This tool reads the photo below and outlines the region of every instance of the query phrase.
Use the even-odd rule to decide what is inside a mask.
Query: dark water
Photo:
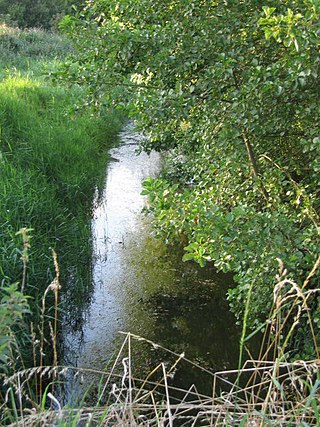
[[[147,200],[141,193],[143,180],[149,176],[157,176],[161,167],[161,158],[156,154],[136,154],[137,143],[140,137],[130,124],[122,133],[120,147],[111,150],[113,161],[108,165],[105,189],[95,208],[92,226],[95,244],[93,260],[93,293],[83,328],[77,332],[65,329],[65,363],[75,365],[81,368],[92,368],[103,369],[117,353],[124,338],[118,331],[127,331],[157,343],[160,347],[138,339],[132,341],[132,357],[134,370],[139,377],[145,376],[162,359],[169,365],[174,363],[176,356],[163,350],[162,346],[178,354],[184,353],[187,358],[210,372],[237,367],[239,332],[235,326],[235,320],[229,311],[225,296],[226,290],[233,284],[230,276],[217,274],[213,268],[202,269],[191,263],[183,263],[181,249],[167,247],[152,237],[151,228],[141,211]],[[191,364],[183,361],[175,371],[172,383],[178,387],[188,388],[192,382],[204,393],[209,393],[212,379],[210,375]],[[81,380],[69,378],[67,395],[76,394],[80,383],[87,384],[95,379],[88,376]]]

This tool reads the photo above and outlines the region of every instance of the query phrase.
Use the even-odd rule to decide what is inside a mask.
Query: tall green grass
[[[6,287],[16,282],[21,283],[23,265],[21,261],[22,251],[21,236],[15,234],[22,228],[32,229],[28,253],[26,294],[31,296],[29,302],[32,312],[31,320],[35,326],[40,322],[40,309],[43,293],[54,276],[54,269],[51,257],[52,248],[57,252],[61,271],[61,284],[64,292],[72,295],[75,306],[85,298],[90,287],[91,259],[91,209],[96,189],[103,185],[109,147],[115,144],[118,132],[125,118],[124,112],[107,111],[97,118],[90,110],[74,113],[74,106],[85,89],[80,87],[66,88],[53,85],[47,75],[60,63],[71,48],[68,41],[59,36],[38,30],[21,30],[0,26],[0,221],[0,296],[6,294]],[[32,357],[31,351],[32,343],[30,331],[20,335],[22,356],[28,365]],[[48,350],[47,361],[52,357]],[[49,308],[47,316],[53,315]],[[50,297],[46,305],[50,305]],[[37,326],[34,334],[38,334]]]

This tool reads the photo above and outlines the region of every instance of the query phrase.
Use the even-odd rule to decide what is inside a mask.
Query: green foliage
[[[278,257],[301,285],[317,259],[319,247],[319,184],[320,179],[319,108],[319,2],[315,0],[290,0],[282,2],[268,1],[266,6],[258,0],[242,1],[144,1],[124,0],[116,1],[88,0],[84,12],[77,18],[66,18],[61,25],[79,48],[76,58],[66,63],[61,72],[62,77],[78,83],[87,82],[92,90],[88,102],[95,106],[115,102],[121,86],[121,101],[129,103],[133,114],[147,135],[143,148],[169,151],[170,158],[164,179],[147,180],[144,192],[150,195],[150,208],[157,219],[158,233],[166,239],[182,242],[186,248],[185,260],[193,259],[203,265],[210,260],[222,271],[233,271],[238,286],[229,292],[230,305],[240,318],[243,314],[248,292],[252,287],[252,300],[247,321],[252,328],[265,318],[271,307]],[[308,286],[316,288],[319,275],[317,270]],[[318,311],[318,302],[312,302],[312,314]]]
[[[81,0],[4,0],[0,0],[0,21],[3,21],[11,25],[15,25],[21,27],[40,27],[44,29],[49,29],[55,26],[57,20],[67,13],[71,13],[77,5],[79,8],[84,2]]]
[[[14,334],[13,332],[17,325],[23,323],[24,316],[30,314],[30,312],[26,297],[17,290],[18,284],[3,286],[0,289],[0,293],[2,296],[0,303],[0,366],[3,373],[8,370],[8,363],[16,352],[14,347],[15,341]]]

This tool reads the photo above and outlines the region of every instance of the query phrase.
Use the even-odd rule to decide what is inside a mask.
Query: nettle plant
[[[10,367],[16,362],[15,358],[18,353],[18,345],[17,345],[15,332],[19,326],[25,325],[24,318],[30,314],[30,311],[27,299],[18,289],[19,285],[18,283],[7,285],[2,279],[2,285],[0,288],[0,293],[1,297],[0,302],[0,353],[1,369],[0,371],[2,374],[10,372]]]
[[[211,261],[221,270],[234,272],[237,286],[229,292],[230,305],[240,319],[243,315],[245,302],[251,289],[248,323],[253,327],[260,323],[270,309],[278,258],[282,260],[291,275],[301,284],[312,269],[318,257],[319,237],[319,174],[320,170],[319,117],[319,24],[320,6],[317,0],[268,1],[266,5],[257,0],[237,1],[144,0],[139,2],[132,0],[109,1],[87,0],[84,12],[77,18],[66,18],[61,25],[79,48],[76,58],[70,59],[59,74],[75,83],[88,83],[91,89],[89,101],[98,107],[107,103],[128,103],[139,125],[149,137],[142,143],[145,150],[173,150],[174,156],[165,179],[147,180],[144,192],[150,196],[150,209],[155,216],[158,232],[169,241],[180,241],[185,247],[185,260],[193,260],[202,265]],[[308,286],[316,288],[318,275],[316,270]],[[310,309],[316,313],[319,306],[315,297]]]

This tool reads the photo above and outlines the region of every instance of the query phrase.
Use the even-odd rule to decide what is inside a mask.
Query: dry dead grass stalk
[[[177,354],[149,340],[130,333],[124,333],[124,340],[117,356],[109,371],[56,366],[33,368],[18,373],[5,380],[5,385],[15,393],[19,402],[28,400],[27,385],[32,377],[49,379],[62,378],[70,371],[76,375],[89,374],[99,375],[103,379],[104,384],[97,396],[96,403],[93,407],[69,408],[59,403],[58,394],[48,393],[46,397],[53,409],[45,410],[35,406],[33,410],[25,410],[12,425],[28,427],[35,426],[87,426],[140,427],[149,426],[167,427],[182,426],[208,426],[212,427],[233,426],[245,427],[320,426],[320,360],[288,362],[287,357],[287,346],[290,338],[298,326],[302,313],[309,312],[308,306],[309,298],[320,290],[300,288],[289,277],[279,260],[279,272],[274,290],[274,306],[267,325],[259,358],[247,360],[240,371],[238,369],[213,373],[189,360],[183,354]],[[176,356],[170,366],[160,363],[143,378],[136,378],[132,362],[132,350],[138,341]],[[212,377],[213,391],[211,396],[201,395],[193,384],[188,390],[179,389],[170,385],[170,380],[181,360]],[[315,354],[319,354],[314,334]],[[118,373],[121,365],[123,373]]]
[[[115,426],[119,427],[152,426],[166,427],[170,426],[240,426],[244,427],[281,426],[319,426],[320,401],[319,397],[320,381],[318,374],[320,366],[320,360],[290,362],[251,360],[246,361],[240,373],[241,381],[236,381],[239,375],[238,370],[223,371],[213,374],[213,398],[198,393],[196,387],[192,386],[186,391],[168,385],[168,379],[177,363],[184,358],[179,354],[175,363],[170,368],[161,363],[144,379],[135,378],[131,369],[130,349],[135,339],[144,340],[127,332],[121,352],[116,359],[123,365],[123,375],[116,374],[116,364],[107,372],[88,369],[80,371],[98,374],[108,379],[103,391],[109,403],[105,405],[79,408],[62,408],[57,397],[48,393],[47,400],[55,409],[39,411],[39,409],[29,410],[12,425],[19,426]],[[34,374],[53,378],[59,375],[60,380],[69,371],[77,372],[77,368],[67,367],[45,367],[25,370],[7,379],[6,384],[11,386],[17,394],[25,398],[24,387]],[[154,374],[161,375],[161,379],[151,381]],[[184,394],[182,398],[176,400],[177,391]],[[220,393],[221,384],[225,391]],[[245,386],[238,385],[245,382]]]

